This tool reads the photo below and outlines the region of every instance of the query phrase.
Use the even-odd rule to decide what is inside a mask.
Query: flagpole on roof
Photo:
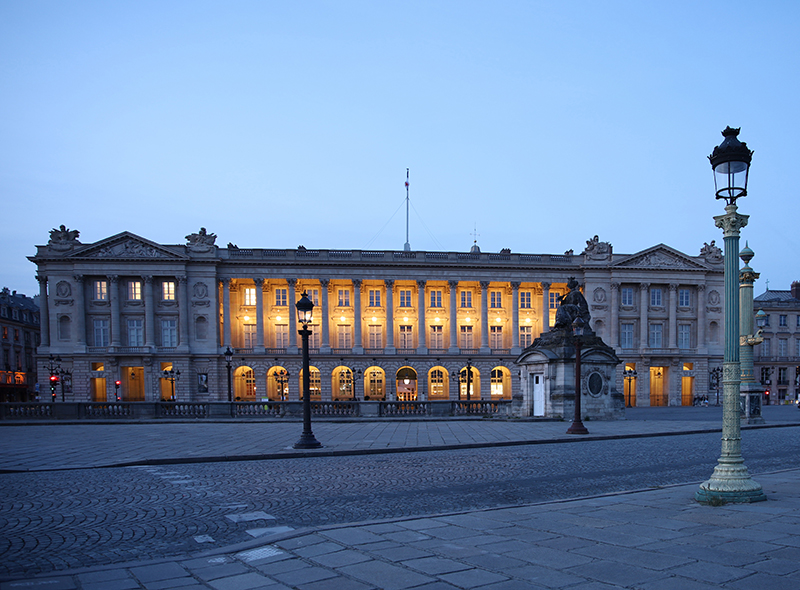
[[[410,251],[411,249],[409,238],[409,168],[407,168],[407,178],[405,182],[406,192],[407,192],[406,199],[406,241],[404,245],[404,251]]]

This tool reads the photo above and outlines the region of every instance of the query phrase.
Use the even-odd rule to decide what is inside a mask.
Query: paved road
[[[304,458],[18,473],[0,475],[3,494],[0,500],[0,573],[8,575],[182,555],[241,542],[270,529],[365,521],[403,516],[416,516],[511,505],[704,480],[710,475],[720,451],[720,433],[593,441],[583,440],[578,444],[545,444],[375,455]],[[742,450],[752,474],[794,466],[800,449],[800,425],[746,431]]]

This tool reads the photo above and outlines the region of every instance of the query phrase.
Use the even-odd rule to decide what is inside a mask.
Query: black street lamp
[[[627,388],[626,407],[631,407],[631,390],[633,381],[637,378],[637,373],[635,369],[628,369],[623,372],[623,376],[627,384]]]
[[[171,401],[175,401],[175,381],[180,379],[180,371],[173,368],[175,367],[170,367],[169,371],[165,369],[163,372],[163,377],[171,382]],[[134,375],[132,372],[132,378]]]
[[[302,336],[303,359],[303,432],[300,439],[292,447],[296,449],[313,449],[322,447],[321,443],[314,437],[311,426],[310,374],[309,341],[311,331],[308,327],[312,319],[314,303],[308,298],[308,294],[304,291],[300,299],[296,304],[298,320],[303,328],[297,332]]]
[[[65,402],[65,388],[68,377],[71,384],[71,378],[72,374],[71,371],[62,368],[58,370],[58,375],[60,379],[61,391],[62,402]]]
[[[353,397],[353,401],[358,401],[357,392],[357,386],[358,378],[361,376],[362,372],[360,369],[352,369],[352,379]]]
[[[465,371],[466,383],[466,402],[471,402],[472,370],[473,366],[471,363],[471,359],[468,359],[465,368],[460,371],[452,372],[451,377],[455,380],[457,380],[458,386],[458,390],[457,399],[460,399],[461,372]]]
[[[280,401],[286,401],[287,396],[286,385],[288,384],[290,373],[284,369],[275,372],[274,377],[278,385],[280,398]]]
[[[581,359],[582,339],[584,332],[585,322],[581,317],[576,317],[572,324],[573,330],[573,338],[575,349],[575,392],[574,415],[573,422],[566,432],[568,434],[589,434],[589,432],[583,424],[581,418]]]
[[[226,362],[227,376],[228,398],[229,403],[233,402],[232,401],[232,384],[231,375],[233,352],[228,345],[224,354]]]
[[[715,406],[719,406],[719,390],[720,380],[722,373],[722,367],[716,367],[709,372],[709,382],[710,386],[715,392],[716,397]]]

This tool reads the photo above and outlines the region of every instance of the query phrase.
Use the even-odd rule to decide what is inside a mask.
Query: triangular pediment
[[[663,244],[659,244],[615,262],[611,267],[618,268],[696,270],[709,271],[711,267],[688,256],[670,247]]]
[[[189,258],[185,255],[177,253],[167,247],[161,245],[126,231],[92,244],[85,245],[69,254],[68,258],[113,259],[119,260],[126,259],[146,259],[185,260]]]

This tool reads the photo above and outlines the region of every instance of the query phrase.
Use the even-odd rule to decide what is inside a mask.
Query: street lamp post
[[[568,434],[589,434],[589,432],[583,424],[581,418],[581,360],[582,338],[585,326],[585,322],[581,317],[576,317],[572,324],[573,332],[573,338],[575,349],[575,392],[574,413],[573,422],[566,432]]]
[[[736,200],[747,195],[747,183],[752,154],[745,144],[738,140],[739,129],[727,127],[722,133],[725,139],[709,157],[715,177],[716,198],[726,200],[725,215],[714,217],[716,226],[723,230],[724,241],[725,325],[723,376],[723,423],[721,455],[710,479],[701,484],[694,498],[702,504],[715,504],[728,502],[745,503],[767,500],[762,487],[750,477],[741,453],[740,398],[740,356],[739,329],[738,258],[740,230],[747,225],[748,216],[737,214]]]
[[[362,372],[360,369],[352,369],[352,385],[353,401],[358,401],[357,392],[357,386],[358,378],[361,376]]]
[[[755,382],[753,352],[753,347],[763,342],[762,332],[766,322],[766,314],[762,309],[755,315],[755,322],[759,329],[754,335],[753,300],[753,286],[755,281],[760,275],[749,266],[749,262],[755,255],[746,242],[745,248],[738,255],[746,265],[740,271],[739,277],[740,311],[740,346],[741,368],[741,417],[747,424],[761,424],[765,422],[761,412],[761,400],[762,388]]]
[[[175,401],[175,381],[180,379],[180,371],[173,368],[175,367],[170,367],[169,371],[165,369],[163,372],[163,377],[171,382],[171,401]]]
[[[722,372],[722,367],[716,367],[709,372],[709,384],[711,388],[715,391],[715,406],[719,406],[719,389]]]
[[[276,381],[279,389],[280,401],[286,401],[286,386],[288,383],[290,373],[284,369],[279,370],[281,371],[276,371],[274,375]]]
[[[471,399],[472,373],[473,366],[471,363],[471,359],[468,359],[465,368],[459,371],[452,372],[451,377],[458,383],[457,399],[460,400],[461,371],[465,371],[466,383],[466,401],[470,403]]]
[[[231,376],[233,352],[228,345],[225,350],[224,355],[226,362],[227,376],[227,380],[228,400],[230,404],[232,401],[232,380]]]
[[[300,439],[292,447],[296,449],[313,449],[322,447],[320,442],[316,440],[312,431],[311,424],[310,379],[309,338],[311,331],[308,326],[312,319],[314,305],[304,290],[300,300],[296,303],[298,319],[303,328],[299,332],[302,338],[303,360],[303,432]]]
[[[623,376],[627,384],[627,388],[626,407],[631,407],[631,390],[633,382],[636,378],[638,374],[635,369],[627,369],[623,372]]]

